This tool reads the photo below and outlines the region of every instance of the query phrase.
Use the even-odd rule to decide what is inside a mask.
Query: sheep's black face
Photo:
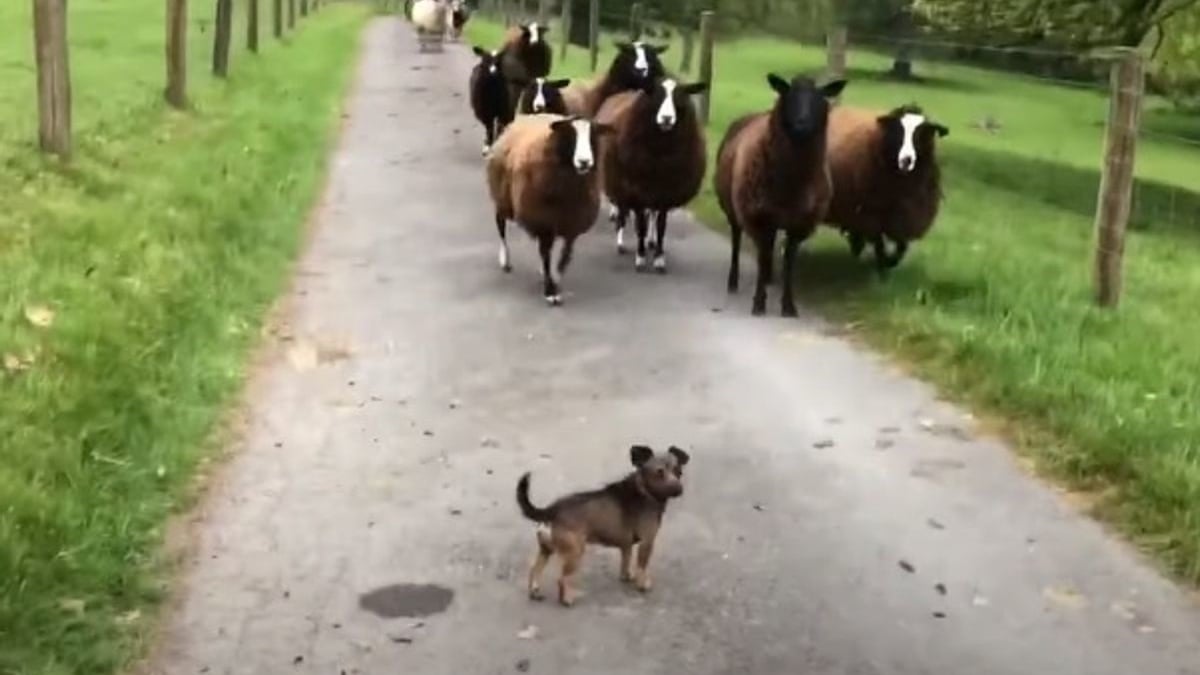
[[[659,129],[665,132],[674,129],[679,121],[694,113],[689,97],[707,90],[707,85],[703,83],[681,84],[670,78],[647,83],[642,89],[644,108],[653,111],[655,122]]]
[[[786,133],[794,141],[803,141],[824,133],[827,125],[829,109],[829,100],[838,96],[847,83],[841,79],[819,87],[810,78],[799,76],[788,82],[774,74],[768,74],[768,82],[779,96],[777,111]]]
[[[596,163],[594,151],[597,137],[611,132],[610,126],[594,123],[584,118],[572,117],[552,122],[551,127],[552,143],[554,152],[560,165],[569,167],[580,175],[586,175],[594,169]]]
[[[545,35],[549,30],[549,26],[542,25],[536,22],[520,26],[522,36],[521,41],[523,45],[535,45],[544,43]]]
[[[655,46],[639,41],[631,43],[625,42],[617,42],[618,52],[609,69],[608,77],[618,88],[626,90],[638,89],[647,82],[659,79],[666,74],[659,55],[666,51],[669,46]]]
[[[570,79],[549,80],[542,78],[537,78],[532,82],[526,83],[522,92],[522,113],[545,113],[566,114],[566,105],[561,90],[570,84]]]
[[[479,62],[477,66],[480,70],[490,76],[496,76],[500,75],[499,52],[489,52],[477,46],[473,47],[474,54],[479,58]]]
[[[944,125],[930,121],[917,106],[905,106],[877,119],[883,135],[884,163],[902,174],[909,174],[915,171],[918,166],[933,156],[937,137],[945,137],[950,132]]]

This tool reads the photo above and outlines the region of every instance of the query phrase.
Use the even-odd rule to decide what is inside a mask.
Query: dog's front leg
[[[650,591],[652,584],[648,570],[648,566],[654,547],[655,538],[653,534],[650,536],[642,539],[638,546],[637,557],[637,562],[638,568],[635,577],[635,584],[638,589],[643,592]]]
[[[633,545],[629,544],[621,547],[620,552],[621,557],[620,570],[620,581],[627,582],[633,581],[635,577],[634,570],[632,565],[633,561]]]

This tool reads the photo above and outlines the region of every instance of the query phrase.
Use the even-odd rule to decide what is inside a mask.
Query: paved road
[[[1107,675],[1200,673],[1200,613],[1188,599],[1047,488],[1026,477],[1002,445],[972,436],[969,417],[934,400],[933,392],[835,335],[816,318],[752,320],[747,296],[725,298],[725,242],[693,223],[676,221],[670,243],[673,271],[666,277],[634,275],[630,259],[615,256],[607,226],[582,242],[563,309],[547,309],[540,298],[535,248],[524,236],[513,239],[516,272],[501,276],[478,152],[481,143],[462,94],[471,58],[464,47],[420,56],[405,25],[382,18],[369,28],[361,71],[314,238],[299,270],[279,344],[253,385],[243,438],[194,526],[195,546],[151,672],[272,674],[717,673],[836,675]],[[521,583],[534,546],[532,526],[520,519],[512,497],[517,476],[532,469],[535,501],[622,474],[633,442],[684,446],[693,454],[687,495],[669,512],[654,564],[656,588],[645,598],[618,584],[616,552],[594,550],[585,563],[580,604],[572,610],[527,601]],[[400,584],[432,584],[453,592],[447,607],[436,589],[411,597],[369,596],[376,612],[432,610],[425,618],[384,618],[360,606],[362,596]]]

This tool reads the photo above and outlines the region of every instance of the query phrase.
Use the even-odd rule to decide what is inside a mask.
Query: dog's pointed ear
[[[633,466],[640,467],[652,458],[654,454],[653,450],[647,446],[641,445],[633,445],[630,450],[630,455]]]
[[[689,454],[683,450],[675,446],[671,446],[668,451],[673,456],[674,456],[677,462],[680,467],[687,465],[690,460]]]

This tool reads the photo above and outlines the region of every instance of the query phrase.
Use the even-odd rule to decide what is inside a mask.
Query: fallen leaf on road
[[[1081,593],[1074,589],[1063,587],[1046,587],[1043,591],[1043,597],[1050,602],[1058,606],[1069,609],[1081,609],[1087,605],[1087,600]]]
[[[763,505],[756,503],[753,506],[754,510],[762,512],[766,510],[766,509]]]
[[[519,672],[523,673],[530,671],[531,663],[529,659],[520,659],[515,665],[515,669]]]
[[[1110,610],[1114,614],[1128,621],[1132,621],[1136,618],[1136,614],[1131,605],[1119,602],[1115,602],[1110,605]]]
[[[525,640],[532,640],[537,638],[539,634],[539,630],[537,626],[533,625],[530,625],[517,633],[517,638]]]
[[[834,447],[835,443],[832,439],[822,439],[813,444],[813,447],[817,449],[825,449],[829,448]]]
[[[947,616],[944,612],[936,611],[934,612],[933,613],[933,617],[939,619],[943,619]]]
[[[891,449],[894,445],[894,441],[887,439],[877,439],[875,443],[876,449],[882,450]]]
[[[402,644],[412,644],[414,640],[411,637],[398,635],[390,635],[389,638],[393,643]]]
[[[55,312],[49,307],[38,305],[26,307],[24,314],[29,323],[40,328],[47,328],[51,326],[55,319]]]
[[[939,583],[935,585],[935,589],[939,594],[943,596],[947,595],[947,588],[944,583]]]
[[[909,573],[915,573],[915,568],[912,564],[905,560],[899,560],[898,564],[900,568]]]
[[[944,530],[946,526],[939,521],[933,518],[928,518],[927,523],[931,528],[939,530]]]

